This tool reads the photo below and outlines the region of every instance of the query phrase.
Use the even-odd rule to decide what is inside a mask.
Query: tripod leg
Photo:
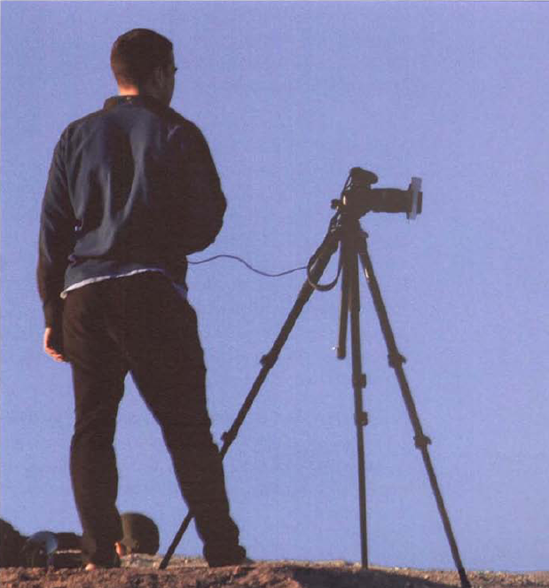
[[[341,298],[340,309],[339,332],[339,336],[337,350],[337,359],[345,359],[346,355],[346,346],[347,332],[349,313],[349,301],[350,293],[349,280],[350,274],[349,269],[349,265],[346,260],[348,259],[348,247],[346,243],[346,239],[342,239],[341,243],[340,254],[342,271],[341,280]]]
[[[367,282],[369,287],[388,351],[389,365],[394,369],[401,391],[415,434],[414,438],[416,447],[420,450],[449,544],[451,551],[463,588],[470,588],[470,584],[465,571],[437,479],[428,449],[431,440],[424,434],[417,411],[403,367],[406,360],[398,351],[394,335],[368,251],[367,245],[366,234],[361,232],[359,240],[359,254]]]
[[[261,361],[262,367],[236,418],[229,431],[222,436],[223,444],[220,454],[223,460],[245,419],[269,372],[275,364],[283,347],[293,328],[301,312],[313,293],[314,287],[311,283],[317,283],[320,279],[339,243],[339,236],[335,233],[329,233],[315,254],[316,261],[311,269],[309,277],[304,283],[296,300],[272,347],[267,354],[262,357]],[[193,517],[192,512],[189,511],[174,538],[158,569],[165,569]]]
[[[360,326],[360,298],[358,272],[358,260],[356,251],[350,246],[349,251],[345,262],[348,266],[350,294],[349,299],[349,307],[351,329],[352,367],[352,376],[355,406],[355,420],[357,439],[360,526],[361,538],[361,559],[363,568],[368,568],[367,527],[366,492],[364,437],[364,428],[368,422],[367,414],[363,409],[362,391],[366,386],[366,377],[362,370]]]

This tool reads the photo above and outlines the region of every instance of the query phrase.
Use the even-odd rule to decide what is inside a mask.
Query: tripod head
[[[325,246],[336,252],[342,235],[360,227],[359,219],[368,212],[388,212],[392,213],[405,212],[408,219],[415,219],[422,211],[423,194],[421,190],[421,178],[413,177],[407,190],[392,188],[374,189],[370,186],[378,182],[378,178],[375,173],[355,166],[350,171],[339,199],[332,200],[331,207],[337,211],[330,221],[328,231],[324,241],[310,259],[307,266],[308,283],[316,290],[325,291],[331,290],[336,284],[340,276],[342,265],[340,261],[337,275],[333,281],[327,284],[320,284],[312,275],[312,270]]]
[[[372,172],[355,166],[350,171],[339,200],[332,200],[332,207],[343,213],[346,213],[357,219],[363,216],[368,212],[385,212],[392,213],[405,212],[408,219],[415,219],[422,211],[422,203],[423,195],[421,191],[421,178],[413,177],[407,190],[392,188],[382,188],[372,189],[372,185],[378,182],[378,176]]]

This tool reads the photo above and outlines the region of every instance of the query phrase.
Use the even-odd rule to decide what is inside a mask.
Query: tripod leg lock
[[[222,440],[224,444],[232,444],[236,437],[236,433],[232,431],[232,429],[223,433],[221,436],[221,440]]]
[[[391,368],[395,368],[400,366],[405,363],[407,362],[406,358],[397,351],[394,352],[389,354],[388,357],[388,363]]]
[[[262,356],[260,360],[260,364],[264,367],[271,369],[275,364],[278,358],[278,354],[269,353],[263,356]]]
[[[355,388],[359,388],[363,389],[366,388],[367,384],[367,378],[366,374],[361,374],[357,376],[353,376],[353,387]]]
[[[369,423],[369,420],[368,413],[364,411],[359,413],[355,413],[355,422],[356,426],[366,427]]]
[[[415,447],[420,450],[425,448],[432,443],[431,439],[427,436],[423,434],[419,434],[421,435],[416,435],[414,438],[415,443]]]

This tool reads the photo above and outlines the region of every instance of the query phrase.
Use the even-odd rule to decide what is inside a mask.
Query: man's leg
[[[123,395],[124,377],[127,372],[116,344],[110,333],[105,306],[105,290],[108,284],[92,284],[70,293],[65,304],[64,321],[64,344],[66,353],[72,369],[75,399],[75,426],[71,446],[70,464],[72,485],[76,504],[83,529],[82,549],[84,563],[94,563],[101,566],[113,566],[116,562],[114,544],[123,537],[120,518],[116,505],[118,475],[113,444],[118,406]]]
[[[204,544],[204,555],[210,565],[227,565],[239,563],[245,558],[245,550],[238,544],[239,530],[230,515],[221,456],[210,432],[211,423],[207,409],[205,386],[206,371],[197,329],[196,313],[163,275],[147,274],[135,280],[128,292],[128,308],[134,314],[128,326],[127,349],[132,375],[145,401],[160,425],[184,499],[194,516],[196,529]]]

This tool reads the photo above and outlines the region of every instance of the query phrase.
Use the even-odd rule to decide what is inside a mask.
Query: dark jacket
[[[212,243],[220,230],[226,206],[218,175],[206,141],[197,127],[170,108],[146,95],[109,98],[102,109],[70,124],[62,134],[54,153],[42,206],[37,277],[47,327],[58,324],[62,314],[61,292],[70,286],[99,277],[123,275],[143,268],[160,269],[176,282],[184,284],[187,266],[186,255],[202,250]]]

